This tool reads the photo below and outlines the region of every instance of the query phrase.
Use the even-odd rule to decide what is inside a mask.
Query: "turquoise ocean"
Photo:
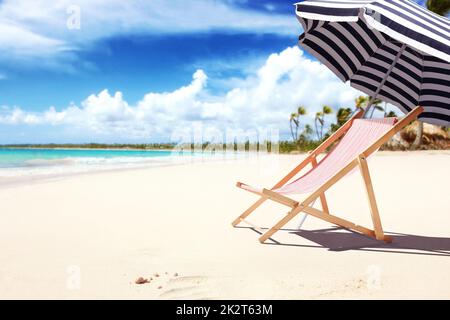
[[[168,157],[173,155],[172,151],[155,151],[125,150],[69,149],[27,149],[5,148],[0,148],[0,168],[10,168],[40,166],[48,166],[73,162],[77,162],[88,164],[114,162],[126,162],[142,160]]]
[[[158,166],[182,163],[198,158],[194,153],[188,152],[175,152],[168,150],[157,151],[149,150],[124,150],[86,149],[44,149],[12,148],[0,148],[0,177],[8,177],[21,176],[30,174],[34,175],[84,172],[94,170],[125,168],[130,168],[142,166]]]

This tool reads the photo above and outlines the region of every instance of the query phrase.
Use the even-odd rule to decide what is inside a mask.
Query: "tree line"
[[[366,108],[370,101],[370,97],[366,96],[361,96],[356,99],[354,108],[346,107],[339,108],[336,112],[329,106],[327,105],[322,106],[321,110],[314,114],[314,127],[307,123],[306,117],[308,116],[308,112],[306,106],[299,106],[295,112],[291,113],[289,120],[292,142],[296,145],[296,149],[302,151],[306,151],[319,144],[331,135],[347,122],[356,111]],[[384,117],[396,117],[395,112],[387,110],[387,104],[376,98],[373,102],[373,110],[383,111]],[[334,120],[332,117],[333,113],[335,115]]]

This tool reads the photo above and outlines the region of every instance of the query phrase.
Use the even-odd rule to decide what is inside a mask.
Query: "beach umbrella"
[[[418,105],[424,107],[424,111],[418,118],[425,122],[446,126],[450,125],[450,21],[427,10],[421,6],[408,0],[309,0],[296,3],[296,14],[305,32],[299,37],[299,43],[308,52],[322,62],[344,82],[350,81],[351,86],[371,96],[373,102],[376,97],[392,104],[406,113]]]

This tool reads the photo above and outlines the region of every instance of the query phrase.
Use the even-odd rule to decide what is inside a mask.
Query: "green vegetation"
[[[332,134],[348,121],[354,112],[359,109],[364,108],[368,105],[370,98],[365,96],[361,96],[356,99],[354,109],[347,107],[339,108],[336,113],[334,111],[330,106],[324,105],[320,111],[315,114],[314,119],[314,130],[310,125],[303,123],[308,113],[306,107],[302,106],[297,108],[297,112],[291,114],[290,119],[290,125],[292,141],[284,141],[280,143],[279,148],[281,153],[300,152],[305,152],[313,150]],[[381,100],[376,100],[374,103],[378,111]],[[336,114],[333,122],[331,116],[331,115]],[[393,116],[391,112],[389,116]],[[329,130],[325,131],[326,127]]]
[[[323,106],[321,111],[317,112],[314,118],[315,129],[314,131],[306,124],[302,124],[302,121],[306,122],[303,117],[308,114],[306,107],[300,107],[296,113],[291,114],[290,123],[292,141],[282,141],[279,146],[280,153],[305,152],[310,151],[314,149],[346,123],[357,110],[367,108],[370,102],[370,97],[366,96],[361,96],[356,99],[354,108],[346,107],[339,108],[335,113],[329,106]],[[430,126],[427,132],[424,131],[422,122],[416,121],[407,127],[397,136],[380,148],[383,150],[407,150],[411,148],[425,150],[433,150],[446,149],[450,148],[449,132],[447,128],[442,128]],[[387,104],[380,100],[374,99],[372,113],[376,110],[383,113],[385,117],[397,117],[394,111],[387,111]],[[413,148],[414,144],[419,134],[421,142],[420,148]],[[336,115],[334,121],[330,121],[332,113]],[[329,128],[325,133],[325,128]]]
[[[450,13],[450,0],[427,0],[426,4],[428,9],[433,12],[442,16],[445,16]]]
[[[315,118],[315,122],[316,136],[318,140],[323,140],[323,131],[325,124],[325,116],[333,113],[333,111],[331,107],[325,105],[324,107],[323,105],[322,111],[317,112]]]
[[[291,133],[293,140],[295,140],[299,139],[298,132],[299,132],[300,122],[300,117],[305,116],[307,113],[306,108],[302,106],[298,107],[297,112],[291,114],[290,119],[290,125]],[[310,125],[306,125],[301,135],[303,135],[307,133],[307,131],[311,131]]]

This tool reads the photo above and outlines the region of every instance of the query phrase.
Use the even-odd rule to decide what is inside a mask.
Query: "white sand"
[[[83,175],[25,185],[0,188],[0,298],[132,298],[145,299],[266,298],[270,299],[401,298],[450,298],[450,198],[448,189],[450,152],[423,152],[419,153],[380,153],[371,160],[370,165],[384,228],[396,237],[392,246],[384,245],[346,231],[317,231],[333,227],[310,216],[304,226],[303,236],[287,231],[281,231],[273,236],[281,245],[259,244],[257,232],[244,228],[232,229],[230,222],[255,200],[256,196],[235,188],[235,181],[241,181],[269,187],[304,156],[282,156],[222,163],[217,162]],[[329,204],[333,213],[370,227],[370,216],[360,175],[354,174],[328,192]],[[266,204],[249,219],[262,227],[270,227],[288,211],[278,204]],[[136,285],[133,281],[141,276],[155,278],[150,284]],[[299,222],[297,217],[287,228],[293,228]]]

